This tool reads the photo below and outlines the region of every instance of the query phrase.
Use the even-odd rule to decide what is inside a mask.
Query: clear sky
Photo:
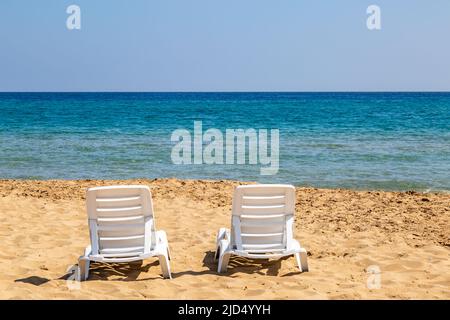
[[[130,0],[39,0],[0,0],[0,91],[420,91],[425,90],[450,91],[450,0],[335,0]],[[366,26],[366,8],[373,3],[381,7],[382,30],[370,32]],[[81,6],[81,30],[67,30],[66,25],[66,9],[71,3]]]

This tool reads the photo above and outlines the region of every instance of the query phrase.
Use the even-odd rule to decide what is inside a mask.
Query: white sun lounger
[[[109,263],[123,263],[142,260],[154,256],[158,257],[164,278],[171,278],[169,261],[170,255],[166,233],[162,231],[156,231],[152,200],[150,189],[145,186],[131,186],[119,186],[97,187],[88,189],[86,198],[91,245],[86,248],[84,255],[79,258],[79,280],[83,281],[88,278],[90,261]]]
[[[308,271],[307,256],[306,250],[300,246],[299,242],[293,238],[293,225],[295,209],[295,188],[290,185],[261,185],[238,186],[235,190],[233,199],[231,232],[225,228],[220,228],[216,241],[216,250],[215,259],[219,259],[218,266],[218,272],[226,272],[230,256],[235,255],[244,257],[261,259],[278,258],[291,255],[295,255],[300,271]]]

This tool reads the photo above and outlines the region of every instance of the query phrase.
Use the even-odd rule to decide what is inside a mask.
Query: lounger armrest
[[[291,251],[292,250],[299,252],[301,249],[300,243],[295,239],[293,239],[288,243],[287,250]]]
[[[167,235],[165,231],[163,230],[159,230],[157,231],[156,232],[157,244],[162,243],[167,245],[168,244]]]
[[[220,254],[223,254],[225,252],[230,251],[230,240],[228,239],[223,239],[221,240],[220,240],[218,245]]]
[[[91,245],[88,245],[85,249],[83,258],[84,257],[88,257],[92,254],[92,250]]]
[[[220,228],[217,235],[216,240],[216,247],[218,247],[221,240],[226,239],[230,240],[230,233],[229,229],[225,228]]]
[[[168,247],[168,242],[166,232],[162,230],[158,230],[157,232],[156,230],[156,243],[153,250],[155,254],[164,253],[164,255],[167,251]]]

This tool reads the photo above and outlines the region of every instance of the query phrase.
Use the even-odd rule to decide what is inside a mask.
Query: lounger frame
[[[307,254],[306,250],[300,246],[299,242],[293,238],[293,228],[295,209],[295,187],[290,185],[274,184],[260,184],[254,185],[238,186],[235,190],[233,198],[231,229],[221,228],[218,233],[216,240],[216,249],[215,258],[218,262],[218,273],[226,272],[231,255],[257,259],[276,259],[286,256],[294,255],[301,272],[308,271]]]
[[[83,255],[79,259],[79,281],[87,280],[91,261],[106,263],[125,263],[142,260],[152,257],[158,257],[164,278],[171,278],[170,263],[169,265],[170,255],[166,232],[156,230],[152,199],[150,190],[147,186],[135,185],[127,185],[123,186],[112,186],[89,188],[86,194],[86,200],[90,238],[91,245],[86,248]]]

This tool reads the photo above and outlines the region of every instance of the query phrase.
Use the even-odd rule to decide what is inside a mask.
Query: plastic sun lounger
[[[91,245],[86,248],[83,256],[79,258],[78,268],[79,280],[83,281],[88,279],[90,261],[109,263],[123,263],[142,260],[152,257],[158,257],[164,278],[172,278],[169,263],[170,255],[166,233],[161,230],[156,232],[152,200],[150,189],[145,186],[130,186],[119,186],[97,187],[88,189],[86,198]]]
[[[233,199],[231,231],[225,228],[219,230],[216,241],[216,251],[215,258],[218,262],[218,273],[225,272],[231,255],[260,259],[279,258],[291,255],[295,255],[299,269],[303,272],[308,271],[307,256],[306,250],[300,246],[299,242],[293,238],[293,227],[295,208],[295,188],[290,185],[260,185],[238,186],[235,190]]]

